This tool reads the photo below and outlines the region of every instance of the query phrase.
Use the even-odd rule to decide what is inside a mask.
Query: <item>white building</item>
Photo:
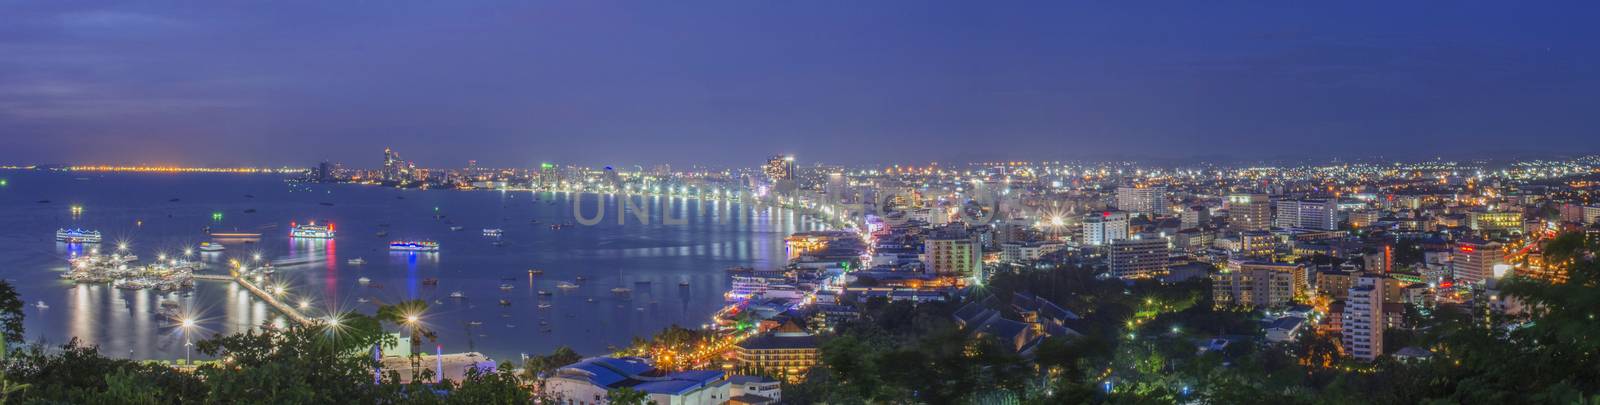
[[[1167,208],[1165,193],[1165,187],[1160,186],[1138,187],[1123,186],[1117,189],[1117,208],[1122,211],[1149,215],[1166,212]]]
[[[1384,287],[1383,278],[1376,276],[1362,276],[1349,290],[1342,315],[1341,336],[1345,353],[1351,357],[1365,361],[1371,361],[1383,355],[1383,335],[1385,322],[1383,309]]]
[[[1124,239],[1128,238],[1129,221],[1127,213],[1115,211],[1107,211],[1103,212],[1087,214],[1082,221],[1082,244],[1086,246],[1099,246],[1108,244],[1112,241],[1119,239]]]
[[[1323,230],[1337,230],[1339,221],[1337,207],[1333,200],[1315,199],[1305,199],[1303,200],[1281,200],[1277,202],[1277,214],[1274,226],[1281,228],[1299,228]]]
[[[646,394],[650,402],[663,405],[719,405],[730,401],[730,387],[721,370],[696,370],[677,372],[663,372],[654,368],[647,360],[631,357],[624,358],[594,357],[558,369],[546,380],[544,390],[560,404],[591,405],[608,404],[607,393],[610,389],[628,387]]]
[[[1265,194],[1232,194],[1227,197],[1228,220],[1230,228],[1235,231],[1268,230],[1271,224],[1271,205],[1269,197]]]
[[[1458,283],[1478,284],[1493,276],[1494,265],[1505,264],[1501,244],[1494,242],[1467,240],[1457,241],[1457,248],[1454,252],[1450,263],[1454,279]]]
[[[1163,238],[1152,235],[1140,235],[1130,239],[1120,239],[1112,241],[1107,258],[1108,264],[1112,275],[1122,279],[1144,279],[1165,275],[1168,269],[1170,251],[1167,241]]]

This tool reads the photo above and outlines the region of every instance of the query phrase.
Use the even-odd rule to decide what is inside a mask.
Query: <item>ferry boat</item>
[[[395,241],[390,243],[389,250],[394,251],[408,251],[435,252],[439,251],[439,243],[430,241]]]
[[[335,230],[332,224],[325,226],[321,226],[317,225],[313,222],[305,225],[297,225],[291,222],[291,228],[290,236],[296,238],[321,239],[331,239],[335,237]]]
[[[68,243],[100,243],[102,239],[101,233],[97,231],[78,229],[72,229],[70,230],[62,228],[56,232],[56,240]]]
[[[226,248],[225,246],[219,243],[201,242],[198,247],[200,251],[205,252],[219,252],[225,250]]]
[[[347,264],[353,265],[357,265],[357,266],[366,264],[364,258],[357,257],[352,259],[347,260]]]
[[[493,229],[487,228],[482,230],[483,236],[490,237],[500,237],[504,234],[502,229]]]

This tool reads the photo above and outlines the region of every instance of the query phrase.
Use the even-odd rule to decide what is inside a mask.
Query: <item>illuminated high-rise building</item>
[[[1099,246],[1108,244],[1116,239],[1124,239],[1128,237],[1129,221],[1127,213],[1114,211],[1105,211],[1103,212],[1086,214],[1082,222],[1082,244],[1086,246]]]
[[[1476,240],[1462,240],[1457,242],[1457,246],[1451,261],[1452,273],[1457,284],[1472,284],[1481,283],[1494,275],[1494,266],[1504,264],[1504,255],[1501,244],[1496,242]]]
[[[1349,289],[1342,314],[1341,329],[1341,341],[1346,355],[1364,361],[1372,361],[1383,355],[1383,335],[1386,324],[1383,309],[1385,283],[1380,276],[1362,276],[1356,281],[1354,286]]]
[[[767,163],[763,168],[763,172],[767,175],[768,179],[774,183],[778,183],[784,181],[793,181],[795,177],[794,155],[776,155],[768,159]]]
[[[1117,239],[1112,241],[1107,255],[1107,263],[1112,275],[1121,279],[1146,279],[1166,275],[1168,271],[1170,260],[1170,250],[1166,239],[1155,235],[1137,235],[1130,239]]]
[[[1251,231],[1268,230],[1271,225],[1271,209],[1269,196],[1262,194],[1248,193],[1246,194],[1232,194],[1227,197],[1227,208],[1229,212],[1229,227],[1234,231]]]
[[[1117,189],[1117,209],[1126,212],[1149,215],[1166,213],[1167,207],[1165,192],[1165,187],[1159,186],[1124,186]]]
[[[1275,226],[1282,228],[1299,228],[1321,230],[1338,230],[1338,215],[1336,202],[1332,200],[1320,199],[1286,200],[1278,200]]]

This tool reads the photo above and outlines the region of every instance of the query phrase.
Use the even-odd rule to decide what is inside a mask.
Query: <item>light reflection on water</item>
[[[371,314],[379,303],[421,298],[431,304],[427,322],[436,327],[447,352],[472,348],[502,359],[514,359],[518,353],[542,353],[564,344],[590,355],[673,324],[701,326],[719,306],[727,281],[723,268],[738,265],[770,268],[782,265],[787,255],[781,238],[794,231],[814,229],[802,214],[768,207],[749,209],[730,203],[666,197],[637,198],[634,203],[651,214],[652,224],[640,224],[629,212],[625,226],[616,224],[618,199],[608,197],[605,217],[599,224],[552,231],[548,224],[575,223],[569,195],[562,193],[418,191],[347,185],[293,185],[269,176],[189,175],[92,175],[81,181],[55,173],[11,172],[9,187],[0,191],[0,219],[9,229],[1,235],[0,276],[14,282],[27,304],[27,338],[59,344],[75,336],[115,357],[181,359],[185,334],[155,314],[162,300],[176,300],[200,321],[191,338],[237,333],[266,322],[282,326],[284,319],[236,284],[199,280],[193,290],[175,293],[118,289],[105,285],[73,285],[58,278],[67,258],[84,252],[84,246],[53,243],[53,231],[61,226],[100,229],[108,242],[129,241],[135,254],[152,257],[161,252],[173,254],[206,239],[200,229],[263,233],[259,242],[228,241],[224,253],[196,252],[195,257],[220,271],[230,258],[248,262],[254,253],[281,263],[274,276],[290,286],[289,304],[309,300],[308,316],[352,310]],[[287,223],[312,219],[337,223],[337,240],[289,239]],[[440,253],[389,253],[385,245],[395,239],[436,239],[443,247]],[[493,246],[481,233],[482,228],[504,228],[505,246]],[[556,283],[581,276],[588,278],[577,290],[556,289]],[[81,217],[68,216],[67,201],[86,207]],[[634,289],[630,300],[609,293],[614,286]],[[359,277],[369,277],[378,287],[359,286]],[[540,332],[539,320],[550,322],[552,332]],[[544,269],[544,275],[528,278],[527,269]],[[451,291],[463,291],[467,299],[448,299]],[[425,278],[439,278],[438,287],[422,285]],[[583,206],[592,211],[597,200],[590,195]],[[685,220],[684,224],[662,224],[666,217]],[[366,260],[364,266],[346,263],[357,256]],[[439,207],[445,219],[433,219],[433,207]],[[223,221],[212,221],[211,212],[224,212]],[[34,301],[46,301],[50,309],[34,308]],[[498,289],[503,282],[515,285],[509,292]],[[452,233],[452,224],[467,229]]]

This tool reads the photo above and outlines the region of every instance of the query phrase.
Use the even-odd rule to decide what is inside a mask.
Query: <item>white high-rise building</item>
[[[1383,278],[1376,276],[1362,276],[1350,289],[1344,306],[1341,329],[1342,343],[1347,355],[1365,361],[1372,361],[1383,355],[1383,335],[1385,324],[1383,308],[1384,288]]]
[[[1087,214],[1082,221],[1083,246],[1099,246],[1108,244],[1112,241],[1119,239],[1124,239],[1128,238],[1129,221],[1127,213],[1115,211],[1107,211],[1103,212]]]
[[[1320,199],[1305,199],[1303,200],[1281,200],[1276,203],[1277,209],[1276,219],[1274,225],[1280,228],[1299,228],[1323,230],[1338,230],[1338,213],[1335,201]]]
[[[1451,263],[1452,272],[1456,283],[1481,283],[1493,275],[1493,269],[1496,264],[1504,264],[1504,255],[1501,249],[1502,245],[1496,242],[1491,242],[1475,240],[1462,240],[1457,242],[1457,250],[1452,254]]]
[[[1262,194],[1232,194],[1227,197],[1228,220],[1230,228],[1234,231],[1242,231],[1265,230],[1269,229],[1271,224],[1271,209],[1269,196]]]
[[[1162,186],[1154,186],[1142,187],[1124,186],[1117,189],[1117,208],[1122,211],[1149,215],[1167,212],[1167,207],[1165,193],[1166,189]]]
[[[1107,260],[1112,275],[1122,279],[1144,279],[1166,275],[1168,271],[1170,250],[1166,239],[1153,235],[1138,235],[1131,239],[1116,239],[1111,242]]]

